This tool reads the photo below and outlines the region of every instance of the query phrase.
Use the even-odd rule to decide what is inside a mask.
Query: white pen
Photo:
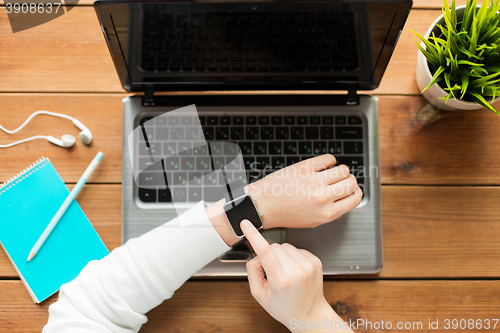
[[[104,156],[102,152],[98,152],[77,183],[63,203],[46,228],[31,250],[29,255],[27,261],[28,262],[34,257],[49,235],[69,206],[78,194],[103,157]]]

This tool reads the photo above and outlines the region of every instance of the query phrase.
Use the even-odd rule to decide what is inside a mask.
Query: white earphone
[[[20,126],[14,130],[8,130],[0,125],[0,129],[7,133],[12,134],[17,132],[23,128],[31,119],[37,115],[42,114],[68,119],[72,121],[75,126],[81,130],[79,134],[80,139],[85,145],[89,145],[92,141],[93,137],[89,129],[78,120],[70,116],[63,114],[42,110],[35,112],[29,116],[27,120]],[[39,135],[18,141],[5,145],[0,145],[0,148],[7,148],[19,144],[33,140],[40,139],[45,139],[52,143],[61,147],[67,148],[71,147],[75,144],[76,140],[72,135],[66,134],[59,139],[51,136]]]

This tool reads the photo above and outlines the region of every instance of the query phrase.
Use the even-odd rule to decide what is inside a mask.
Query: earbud
[[[89,145],[92,141],[93,137],[92,138],[92,134],[89,129],[78,120],[77,119],[73,119],[72,121],[74,125],[80,129],[81,131],[79,134],[79,136],[81,140],[85,145]]]
[[[61,147],[67,148],[71,147],[75,144],[76,140],[72,135],[66,134],[59,139],[55,138],[56,137],[48,136],[46,137],[48,141],[52,143]]]
[[[26,121],[20,126],[14,130],[9,130],[0,125],[0,130],[5,132],[11,134],[15,133],[22,129],[31,119],[37,115],[42,114],[63,118],[71,120],[76,127],[80,129],[79,136],[81,140],[85,145],[89,145],[92,141],[93,137],[89,129],[78,120],[72,117],[67,115],[43,110],[39,110],[30,115]],[[32,137],[8,144],[4,145],[0,145],[0,148],[7,148],[22,143],[37,139],[47,139],[48,141],[61,147],[66,147],[64,148],[72,147],[75,143],[75,139],[72,135],[66,134],[60,139],[51,136],[39,135]]]

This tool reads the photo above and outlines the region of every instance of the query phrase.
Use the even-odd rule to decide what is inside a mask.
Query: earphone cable
[[[48,137],[49,136],[42,135],[39,135],[35,136],[21,140],[5,145],[0,145],[0,148],[7,148],[23,143],[34,140],[39,139],[47,139]]]
[[[29,121],[37,115],[42,114],[49,115],[57,117],[69,119],[69,120],[73,121],[74,119],[73,117],[63,114],[53,112],[44,110],[39,110],[30,115],[23,124],[16,129],[14,130],[9,130],[0,125],[0,129],[7,133],[12,134],[17,132],[20,130],[29,123]],[[0,145],[1,148],[5,148],[7,147],[1,146]],[[37,136],[38,139],[42,136]],[[24,142],[26,141],[22,140],[20,140]]]

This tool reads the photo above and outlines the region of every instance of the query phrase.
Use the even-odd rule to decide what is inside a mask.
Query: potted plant
[[[488,8],[488,0],[484,0],[481,6],[477,5],[475,0],[468,0],[466,5],[455,7],[455,0],[450,5],[444,0],[443,14],[436,19],[424,36],[410,30],[420,41],[414,38],[419,49],[416,78],[417,85],[425,98],[432,104],[441,109],[448,110],[472,110],[484,107],[500,115],[500,113],[490,105],[500,97],[500,15],[496,15],[500,9],[499,0],[491,0],[491,4]]]

